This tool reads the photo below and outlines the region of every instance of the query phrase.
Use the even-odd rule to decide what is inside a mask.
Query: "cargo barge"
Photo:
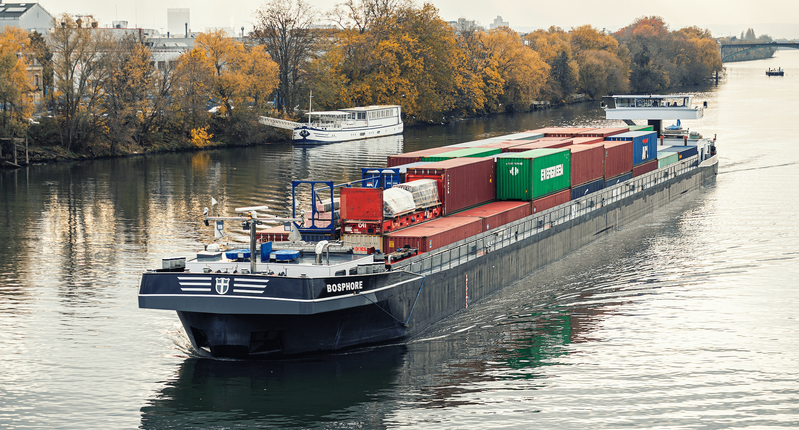
[[[238,208],[239,217],[205,216],[208,224],[242,220],[250,233],[250,248],[223,250],[215,242],[191,258],[164,259],[161,268],[143,273],[139,291],[139,307],[176,311],[194,348],[221,357],[260,358],[327,351],[413,336],[446,317],[473,305],[509,284],[714,180],[718,169],[715,140],[689,134],[669,138],[661,133],[662,120],[700,118],[703,107],[673,106],[664,113],[659,106],[676,98],[689,105],[691,96],[673,96],[618,96],[605,106],[608,118],[619,114],[615,109],[632,110],[634,119],[641,119],[637,108],[648,111],[649,125],[606,128],[562,128],[542,129],[389,157],[386,167],[364,168],[361,180],[346,184],[305,181],[294,182],[293,187],[311,186],[311,196],[318,196],[305,213],[298,211],[296,198],[284,228],[258,230],[264,207]]]

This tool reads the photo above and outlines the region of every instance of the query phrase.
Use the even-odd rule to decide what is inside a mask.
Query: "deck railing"
[[[555,207],[496,228],[436,250],[393,264],[392,271],[403,270],[422,275],[427,275],[452,268],[522,240],[539,234],[553,227],[597,210],[604,206],[634,195],[678,176],[699,168],[700,161],[697,155],[680,161],[665,168],[639,176],[594,193],[570,201]]]

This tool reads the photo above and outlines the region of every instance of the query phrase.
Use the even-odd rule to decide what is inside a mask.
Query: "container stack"
[[[696,146],[657,147],[657,134],[649,126],[593,128],[589,127],[547,128],[390,156],[387,168],[362,169],[363,187],[341,189],[342,236],[345,241],[389,253],[405,247],[427,252],[557,206],[697,154]]]

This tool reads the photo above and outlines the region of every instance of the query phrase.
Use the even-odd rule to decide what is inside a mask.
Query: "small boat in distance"
[[[260,123],[275,127],[293,130],[292,135],[293,142],[300,144],[317,144],[339,142],[402,134],[404,125],[401,116],[401,107],[397,105],[375,105],[370,106],[347,108],[334,111],[312,111],[307,113],[308,123],[301,123],[274,118],[260,117]]]
[[[769,76],[784,76],[784,71],[780,68],[774,69],[770,68],[766,71],[766,75]]]

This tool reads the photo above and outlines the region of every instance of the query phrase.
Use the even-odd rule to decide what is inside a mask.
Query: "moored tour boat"
[[[208,222],[244,221],[250,233],[250,247],[224,250],[214,243],[189,258],[164,259],[161,268],[143,273],[139,293],[139,307],[176,311],[193,346],[216,356],[255,358],[326,351],[414,336],[443,318],[474,305],[505,286],[714,180],[718,167],[715,139],[699,138],[690,134],[671,137],[659,133],[662,120],[701,118],[704,106],[662,106],[669,97],[689,103],[691,98],[680,96],[616,96],[605,103],[607,118],[621,116],[629,120],[649,116],[649,126],[594,128],[547,128],[389,157],[388,167],[364,168],[361,180],[348,183],[297,181],[292,187],[312,184],[310,210],[302,214],[295,199],[285,227],[258,231],[264,207],[239,208],[240,217],[205,217]]]
[[[397,105],[375,105],[342,109],[334,111],[312,111],[307,113],[308,123],[300,123],[273,118],[261,117],[260,122],[265,125],[292,130],[292,141],[301,144],[317,144],[347,141],[402,134],[404,126],[401,116],[401,107]]]

